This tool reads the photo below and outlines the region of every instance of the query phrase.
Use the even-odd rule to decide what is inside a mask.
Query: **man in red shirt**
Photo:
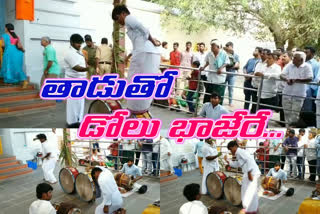
[[[110,160],[113,160],[114,162],[114,169],[117,170],[118,166],[118,151],[119,143],[117,139],[114,139],[112,144],[108,147],[108,150],[110,150],[110,156],[108,156],[109,161]]]
[[[196,92],[198,86],[199,76],[199,70],[193,70],[191,74],[191,77],[187,77],[187,80],[189,80],[188,85],[189,92],[188,90],[187,93],[187,101],[189,108],[189,112],[193,113],[195,112],[193,100],[194,95]],[[195,61],[192,63],[192,67],[194,68],[198,68],[200,67],[200,63],[199,61]]]
[[[176,66],[180,66],[181,62],[181,52],[178,51],[179,45],[179,43],[175,42],[173,45],[173,50],[170,54],[170,64]]]

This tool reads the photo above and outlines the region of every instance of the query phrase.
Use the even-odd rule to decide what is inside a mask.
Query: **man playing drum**
[[[56,214],[56,210],[50,202],[50,201],[52,197],[52,193],[53,189],[52,186],[46,183],[40,183],[42,184],[38,184],[36,188],[36,193],[38,200],[35,201],[30,205],[29,210],[29,214]]]
[[[119,191],[113,175],[108,169],[101,167],[96,167],[92,169],[91,174],[93,180],[97,182],[101,190],[102,196],[103,196],[103,200],[101,204],[97,207],[96,206],[95,214],[112,214],[117,211],[122,209],[123,204],[123,200],[121,195]]]
[[[112,19],[121,25],[125,25],[127,30],[127,34],[132,42],[133,45],[132,56],[128,74],[128,81],[131,82],[133,76],[137,74],[155,74],[159,72],[160,60],[160,51],[157,47],[162,44],[157,40],[152,37],[148,29],[147,29],[134,17],[130,13],[128,9],[125,5],[118,5],[113,9],[112,14]],[[136,114],[143,113],[147,112],[150,107],[152,101],[152,97],[151,99],[127,100],[127,104],[128,108],[131,112]]]
[[[212,172],[219,171],[219,164],[217,158],[222,155],[220,154],[222,153],[218,153],[216,146],[212,139],[206,139],[202,149],[203,159],[203,163],[204,171],[202,179],[202,194],[207,194],[207,190],[206,181],[207,176]]]
[[[133,177],[133,182],[137,182],[135,181],[142,179],[142,175],[140,167],[139,169],[135,164],[134,166],[134,160],[131,158],[130,158],[127,163],[125,163],[120,171],[124,173]]]
[[[285,187],[284,184],[285,183],[287,182],[287,173],[283,170],[281,168],[281,163],[279,162],[277,162],[274,167],[275,168],[270,169],[270,170],[267,175],[267,177],[272,177],[276,179],[281,181],[281,186],[280,191],[286,191],[289,189]],[[264,189],[266,188],[263,185]]]
[[[244,209],[241,213],[250,213],[254,214],[258,212],[258,180],[261,173],[253,157],[249,153],[249,152],[243,149],[239,148],[239,147],[236,141],[229,141],[227,148],[231,151],[232,155],[236,157],[236,161],[228,160],[227,156],[224,156],[225,161],[232,167],[235,168],[241,167],[243,173],[243,177],[241,189],[241,193],[242,205]]]

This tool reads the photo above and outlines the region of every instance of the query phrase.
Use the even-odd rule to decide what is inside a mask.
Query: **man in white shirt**
[[[50,201],[52,197],[52,193],[53,189],[52,186],[46,183],[40,183],[42,184],[38,184],[36,188],[36,193],[38,200],[35,201],[30,205],[29,210],[29,214],[56,214],[56,210],[50,202]]]
[[[41,142],[42,146],[43,154],[42,161],[42,167],[44,176],[44,180],[52,184],[55,184],[57,181],[54,174],[54,171],[57,160],[57,152],[54,147],[51,143],[47,141],[47,138],[45,134],[38,134],[34,140],[38,140]]]
[[[305,129],[301,129],[303,128],[299,129],[299,133],[297,137],[298,137],[299,141],[298,140],[297,158],[297,163],[298,175],[296,179],[300,179],[304,180],[305,170],[305,151],[304,146],[307,142],[307,139],[305,135]]]
[[[165,41],[162,42],[161,55],[161,63],[164,64],[169,65],[170,63],[170,51],[168,49],[168,43]]]
[[[306,157],[308,162],[310,175],[309,180],[313,182],[315,181],[316,177],[317,159],[317,155],[315,138],[317,134],[315,131],[310,131],[309,134],[307,142],[304,146],[306,154]]]
[[[253,157],[249,153],[249,152],[238,147],[238,145],[236,141],[229,142],[227,148],[231,151],[232,155],[236,157],[236,161],[229,161],[225,155],[224,159],[231,167],[236,168],[240,167],[242,169],[243,175],[241,190],[242,205],[246,213],[254,212],[258,212],[258,205],[259,207],[258,198],[258,181],[261,173]]]
[[[87,72],[89,68],[86,63],[85,58],[80,50],[81,46],[84,41],[81,35],[77,34],[73,34],[70,38],[70,43],[71,45],[64,59],[65,63],[65,78],[83,78],[83,79],[87,78]],[[77,128],[79,127],[84,115],[85,99],[67,99],[66,109],[67,119],[67,123],[69,128]]]
[[[183,192],[184,195],[189,202],[188,202],[184,204],[180,207],[179,214],[208,214],[208,210],[206,206],[200,201],[201,196],[200,191],[200,185],[198,184],[193,183],[185,186]]]
[[[172,161],[172,147],[169,141],[165,138],[161,136],[160,137],[160,165],[161,169],[168,170],[170,171],[170,175],[172,175],[174,172]]]
[[[287,82],[283,90],[282,105],[284,106],[285,120],[289,125],[298,123],[300,111],[301,110],[306,94],[307,86],[303,83],[307,83],[312,81],[313,75],[311,66],[307,63],[305,63],[306,56],[304,52],[294,52],[293,63],[288,65],[283,72],[280,77],[283,80]]]
[[[137,74],[155,74],[159,72],[160,60],[160,51],[157,47],[162,44],[157,40],[152,37],[148,29],[147,29],[134,17],[130,13],[128,9],[125,5],[118,5],[113,9],[112,14],[112,19],[122,25],[125,25],[127,30],[127,34],[131,41],[133,45],[132,56],[128,74],[128,81],[131,82],[132,77]],[[152,101],[152,97],[151,99],[127,100],[127,106],[129,110],[133,113],[143,113],[149,110]]]
[[[202,184],[201,191],[203,195],[207,194],[207,192],[206,179],[209,174],[213,172],[219,171],[219,168],[218,157],[221,156],[221,153],[218,153],[216,146],[212,139],[206,139],[202,149],[203,159],[203,171]]]
[[[205,58],[206,64],[202,67],[200,69],[201,72],[205,70],[205,69],[209,64],[209,69],[214,71],[208,72],[207,77],[207,81],[210,82],[206,84],[206,92],[203,103],[209,102],[210,100],[210,93],[211,95],[213,91],[220,95],[221,99],[220,102],[221,106],[223,103],[223,99],[225,91],[225,89],[226,73],[222,73],[222,72],[226,72],[226,67],[229,63],[229,58],[226,52],[225,51],[220,49],[221,45],[215,38],[211,42],[211,52],[208,53]]]
[[[116,211],[121,210],[123,205],[123,200],[113,175],[108,169],[100,167],[96,167],[92,169],[91,174],[92,179],[97,182],[101,190],[102,196],[103,196],[103,200],[101,204],[95,208],[95,214],[111,214]]]
[[[266,65],[264,66],[257,66],[254,73],[255,76],[263,77],[263,83],[261,97],[259,109],[274,109],[277,105],[277,83],[275,79],[279,78],[281,74],[281,67],[275,63],[276,57],[276,55],[271,53],[267,53]],[[275,107],[271,107],[263,105],[264,104],[273,106]]]
[[[181,66],[186,67],[192,67],[192,63],[193,55],[191,48],[192,48],[192,44],[189,40],[186,44],[186,50],[181,53]],[[178,88],[180,89],[184,89],[187,85],[187,76],[188,78],[191,74],[191,70],[185,69],[181,69],[182,74],[180,74],[180,78],[182,78],[183,79],[178,79]],[[182,90],[180,94],[182,94],[183,91]]]

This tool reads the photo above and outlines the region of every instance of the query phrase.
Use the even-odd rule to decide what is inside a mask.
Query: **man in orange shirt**
[[[180,53],[178,49],[179,47],[179,43],[175,42],[173,45],[173,50],[170,54],[170,64],[176,66],[180,66],[181,62],[181,51]]]

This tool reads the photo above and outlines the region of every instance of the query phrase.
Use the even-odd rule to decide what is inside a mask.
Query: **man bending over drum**
[[[203,163],[204,171],[202,179],[202,194],[207,194],[206,179],[209,173],[210,174],[212,172],[219,171],[219,168],[218,157],[221,156],[221,153],[218,153],[216,146],[212,139],[206,139],[202,149],[203,159]]]
[[[236,157],[236,161],[229,161],[227,157],[228,156],[224,156],[225,161],[232,167],[235,168],[241,167],[243,173],[243,177],[241,189],[241,195],[242,205],[244,209],[241,213],[247,213],[254,214],[258,212],[258,180],[261,173],[253,157],[249,153],[249,152],[243,149],[239,148],[239,147],[236,141],[229,141],[227,148],[231,151],[232,155]]]
[[[287,173],[283,170],[281,168],[281,163],[279,162],[277,162],[274,167],[275,168],[270,169],[270,170],[267,175],[267,177],[271,177],[277,179],[278,181],[279,179],[281,183],[280,192],[282,191],[286,191],[289,189],[287,188],[286,188],[284,184],[287,182]],[[268,189],[267,188],[266,184],[262,184],[263,188],[266,189]],[[272,193],[274,194],[265,192],[264,194],[269,194],[271,196],[275,194],[274,192]]]
[[[136,18],[131,15],[128,9],[125,5],[118,5],[113,9],[112,14],[112,19],[121,25],[125,25],[127,30],[127,34],[132,42],[133,48],[131,61],[128,73],[128,81],[131,82],[132,77],[137,74],[155,74],[159,72],[160,60],[160,51],[157,47],[162,44],[157,40],[152,37],[148,29],[143,26]],[[152,97],[151,99],[127,100],[127,105],[129,110],[133,113],[143,113],[147,112],[150,107],[152,101]]]
[[[188,202],[184,204],[180,207],[179,214],[208,214],[208,210],[206,206],[200,201],[201,196],[200,191],[200,186],[199,184],[191,183],[193,184],[189,184],[184,187],[183,194],[189,202]]]
[[[103,201],[95,210],[95,214],[111,214],[118,213],[122,208],[123,204],[123,200],[121,195],[119,191],[113,175],[108,169],[101,167],[96,167],[92,169],[91,174],[93,180],[97,182],[101,190],[102,195],[103,197]]]
[[[140,169],[135,165],[134,164],[134,160],[131,158],[129,158],[127,163],[124,164],[121,170],[121,172],[122,172],[133,177],[133,180],[131,181],[135,182],[143,178],[142,177],[141,169]]]
[[[52,197],[52,193],[53,189],[51,185],[46,183],[40,183],[42,184],[38,184],[36,188],[36,195],[38,199],[31,204],[29,208],[29,214],[56,214],[56,210],[50,202],[50,201]]]

